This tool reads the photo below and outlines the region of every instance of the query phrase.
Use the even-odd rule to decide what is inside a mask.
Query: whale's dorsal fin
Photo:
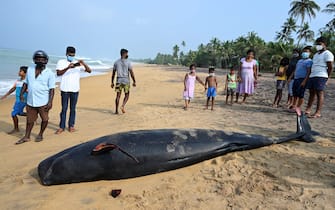
[[[108,152],[112,150],[116,149],[120,151],[125,154],[136,162],[139,163],[139,162],[136,157],[135,157],[124,150],[118,146],[114,144],[104,142],[99,144],[91,151],[91,155],[100,155]]]

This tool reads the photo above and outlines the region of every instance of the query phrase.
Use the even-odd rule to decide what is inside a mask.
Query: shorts
[[[306,86],[302,87],[301,84],[303,82],[304,78],[299,78],[301,79],[296,79],[294,80],[293,89],[293,96],[300,98],[304,98],[304,94],[306,89]]]
[[[325,89],[327,80],[328,80],[328,78],[320,77],[312,77],[311,79],[310,77],[307,83],[307,87],[305,88],[309,89],[313,89],[317,91],[323,91]]]
[[[130,88],[130,84],[127,84],[117,83],[115,87],[115,91],[119,93],[123,92],[122,91],[123,89],[125,93],[129,93]]]
[[[216,97],[216,88],[214,87],[209,87],[207,91],[207,97]]]
[[[44,122],[49,120],[48,114],[49,110],[46,110],[47,105],[40,107],[32,107],[28,105],[27,105],[26,109],[27,111],[27,123],[34,123],[37,119],[39,113],[43,123],[44,120]]]
[[[276,86],[277,87],[275,88],[280,90],[284,88],[286,83],[286,81],[284,80],[277,80]]]
[[[236,88],[227,88],[227,95],[234,95],[234,94],[236,90]]]
[[[292,79],[288,84],[288,94],[289,96],[293,96],[293,89],[294,79]]]
[[[13,109],[11,113],[12,118],[13,117],[17,115],[23,115],[24,113],[23,111],[26,105],[26,103],[25,102],[17,101],[16,101],[13,107]]]

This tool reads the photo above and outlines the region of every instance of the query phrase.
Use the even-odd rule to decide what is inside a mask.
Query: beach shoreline
[[[44,135],[45,140],[39,143],[34,141],[39,129],[40,124],[35,125],[32,134],[32,141],[19,145],[13,145],[23,135],[25,126],[25,117],[19,117],[20,134],[10,135],[5,133],[13,128],[10,114],[15,97],[0,101],[0,137],[2,144],[0,149],[1,189],[0,202],[3,209],[168,209],[335,209],[335,132],[333,128],[335,117],[335,95],[332,91],[335,87],[335,82],[331,78],[327,88],[322,118],[310,119],[312,129],[320,133],[316,138],[318,142],[309,144],[297,141],[246,151],[232,153],[177,170],[127,180],[101,181],[45,187],[39,183],[36,166],[45,158],[69,147],[106,135],[133,130],[172,128],[195,128],[223,130],[230,132],[257,134],[271,137],[282,136],[295,132],[295,115],[282,108],[272,108],[271,106],[275,93],[275,81],[272,74],[263,73],[259,80],[256,92],[245,104],[225,105],[225,96],[223,92],[224,71],[217,71],[219,88],[214,111],[204,110],[206,99],[203,87],[197,84],[194,98],[188,111],[182,109],[184,102],[182,98],[183,81],[187,68],[180,68],[151,65],[135,65],[134,70],[138,87],[132,87],[125,114],[114,115],[115,90],[110,88],[111,73],[82,78],[77,110],[76,133],[64,132],[60,135],[54,134],[58,127],[61,106],[59,88],[55,92],[55,96],[48,126]],[[112,189],[122,189],[121,195],[114,199],[109,194]],[[199,71],[198,76],[203,80],[207,75],[206,70]],[[285,104],[287,91],[285,91],[281,104]]]

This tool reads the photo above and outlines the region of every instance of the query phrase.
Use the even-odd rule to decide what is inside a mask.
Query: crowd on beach
[[[312,46],[307,46],[302,49],[301,53],[299,49],[294,49],[291,58],[285,57],[281,59],[279,66],[275,73],[276,79],[276,94],[272,106],[276,108],[279,107],[283,94],[283,90],[287,83],[288,97],[286,105],[289,112],[294,112],[301,116],[301,108],[304,102],[305,89],[309,89],[309,97],[305,113],[310,118],[320,118],[324,99],[324,92],[333,69],[334,55],[327,48],[327,43],[324,37],[319,37],[315,42],[316,53],[312,56]],[[242,58],[237,73],[235,68],[231,67],[229,73],[226,75],[224,91],[226,92],[226,104],[228,104],[229,96],[231,106],[234,102],[233,99],[236,95],[235,103],[238,103],[239,96],[243,96],[241,103],[245,103],[247,98],[254,94],[257,84],[259,64],[255,58],[255,51],[251,50],[247,51],[246,57]],[[195,66],[193,63],[190,67],[190,72],[185,75],[183,96],[185,101],[184,109],[187,110],[194,95],[195,81],[197,81],[203,85],[207,91],[207,98],[206,109],[209,109],[209,101],[211,101],[211,110],[214,110],[214,102],[217,90],[217,81],[214,73],[215,69],[210,66],[209,73],[204,82],[196,75]],[[317,101],[316,111],[312,114],[311,109],[316,97]]]
[[[324,102],[324,91],[333,69],[334,55],[327,48],[327,42],[322,36],[315,40],[316,51],[312,57],[312,46],[303,47],[301,54],[298,49],[293,50],[292,58],[283,57],[275,74],[276,78],[276,94],[272,106],[277,108],[282,98],[283,90],[287,84],[288,90],[287,109],[292,112],[296,112],[299,116],[302,112],[301,108],[304,102],[305,89],[309,89],[309,97],[305,114],[312,118],[317,118],[321,117],[322,106]],[[43,134],[48,124],[49,112],[53,105],[53,100],[56,84],[55,80],[56,76],[51,69],[47,67],[49,57],[46,52],[39,50],[33,54],[34,66],[21,66],[18,74],[20,78],[14,85],[1,99],[5,99],[9,95],[15,91],[16,98],[11,115],[13,120],[14,128],[8,134],[19,132],[18,115],[26,115],[26,128],[25,135],[14,144],[21,144],[30,141],[30,134],[39,114],[41,121],[40,131],[35,141],[43,141]],[[75,47],[69,46],[66,50],[66,59],[59,60],[56,67],[56,74],[60,79],[59,88],[61,92],[61,108],[59,127],[55,133],[59,135],[66,130],[66,117],[68,109],[70,109],[67,124],[69,132],[75,132],[76,110],[80,87],[80,71],[91,73],[91,69],[84,61],[75,59],[76,51]],[[255,51],[250,49],[240,61],[239,68],[231,67],[225,78],[224,90],[226,94],[226,104],[245,103],[248,97],[254,94],[257,84],[259,65],[255,57]],[[111,80],[111,88],[115,88],[116,93],[115,106],[115,114],[119,114],[119,107],[122,91],[124,96],[120,109],[122,113],[126,113],[125,107],[129,99],[130,91],[130,77],[133,81],[132,86],[136,88],[136,80],[132,65],[128,58],[128,50],[122,48],[120,52],[121,58],[114,62]],[[215,99],[217,95],[218,82],[214,67],[209,67],[208,74],[204,83],[196,73],[196,64],[191,64],[188,72],[184,78],[184,85],[183,98],[185,102],[184,110],[188,110],[191,101],[194,97],[195,83],[197,81],[204,86],[207,98],[206,109],[214,110]],[[316,111],[312,114],[311,108],[316,97],[317,101]],[[238,102],[241,95],[242,101]]]

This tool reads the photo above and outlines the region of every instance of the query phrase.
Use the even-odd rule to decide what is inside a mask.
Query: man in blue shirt
[[[43,50],[39,50],[34,53],[33,58],[35,66],[28,68],[26,77],[20,95],[22,101],[23,99],[23,95],[26,90],[29,89],[27,97],[27,120],[26,131],[25,136],[15,143],[20,144],[30,141],[30,135],[35,122],[39,114],[42,120],[41,124],[41,128],[39,133],[36,138],[36,142],[43,141],[43,134],[48,124],[48,112],[52,107],[52,103],[54,95],[55,81],[55,75],[50,69],[46,67],[48,60],[48,56]]]

